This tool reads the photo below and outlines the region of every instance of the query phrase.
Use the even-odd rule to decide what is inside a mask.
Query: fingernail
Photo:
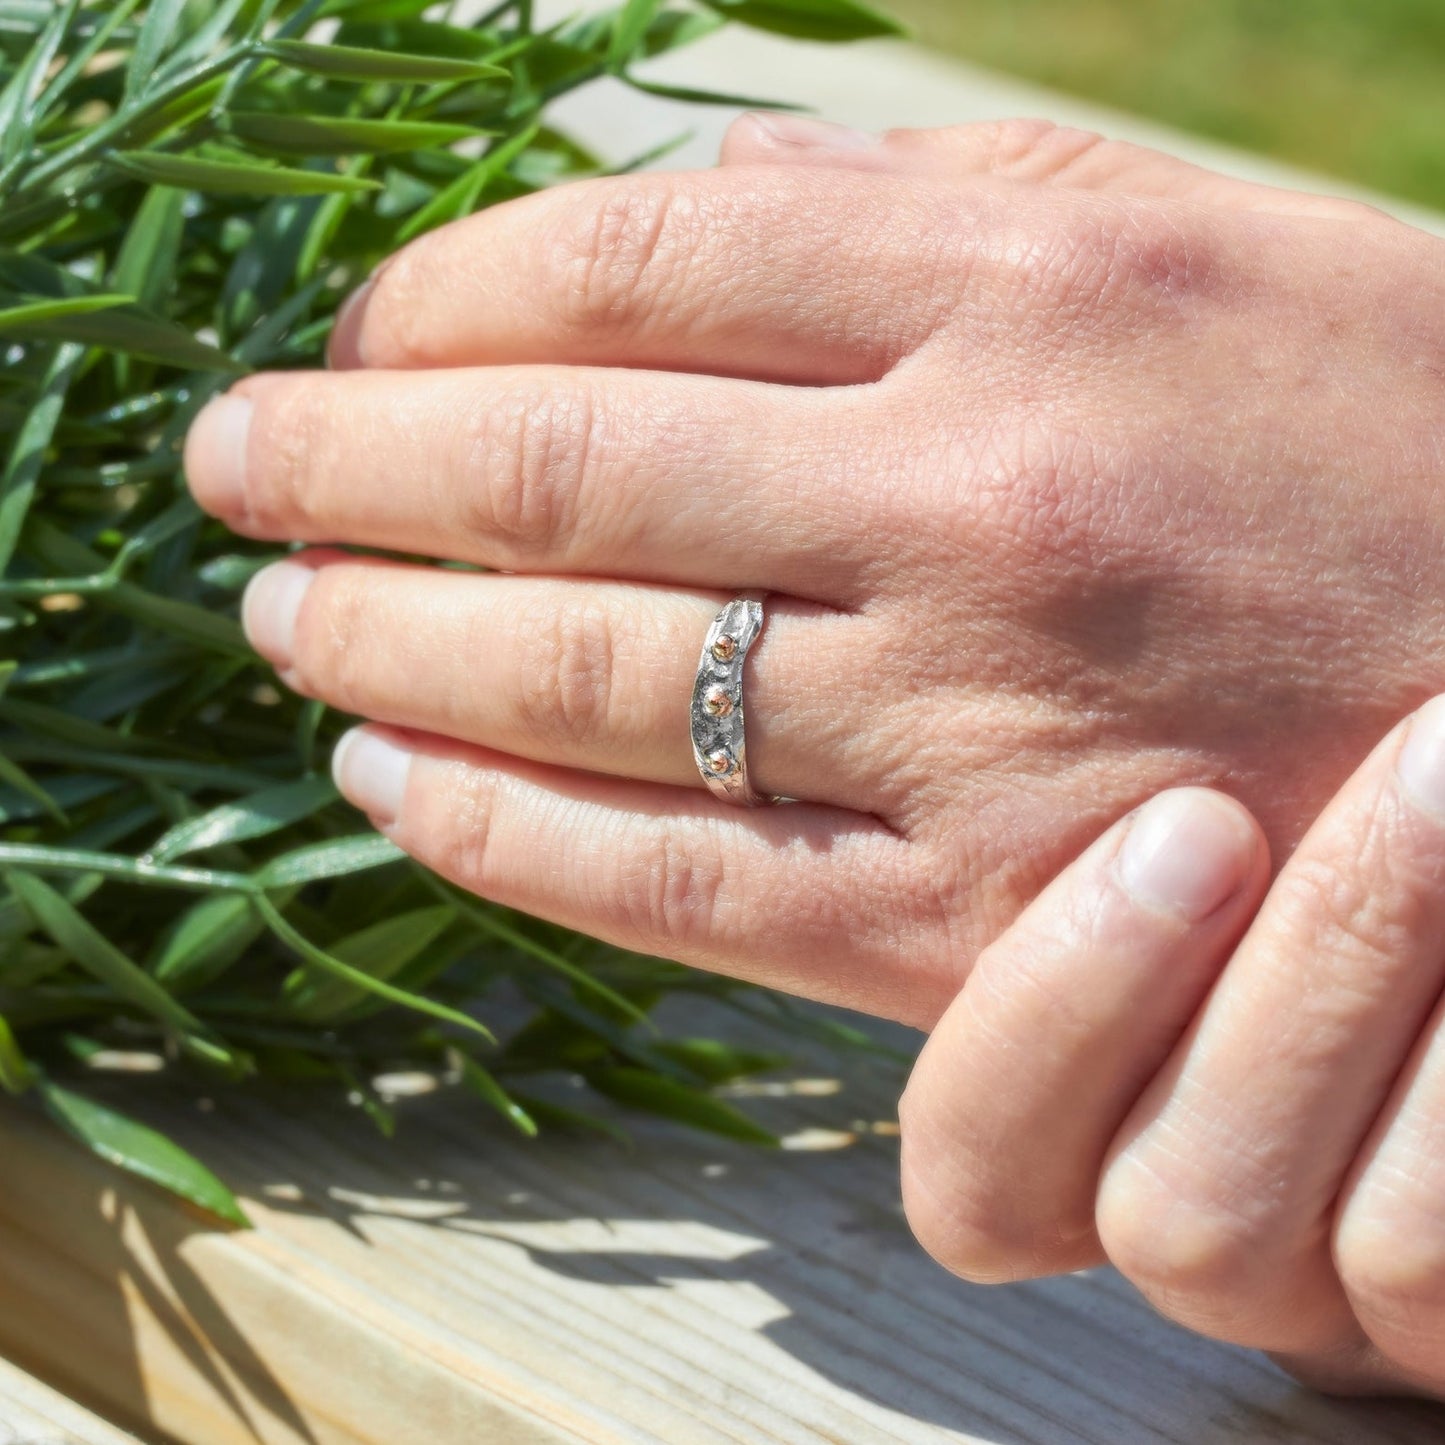
[[[293,658],[296,623],[303,598],[316,577],[316,569],[291,560],[282,560],[265,567],[250,579],[243,594],[241,606],[241,617],[243,628],[253,647],[280,671],[290,667]]]
[[[363,363],[359,346],[361,324],[367,302],[374,287],[377,273],[376,272],[348,296],[337,311],[328,343],[326,355],[328,367],[336,370],[359,368]]]
[[[413,753],[389,738],[364,728],[355,728],[343,735],[332,754],[332,774],[337,787],[344,796],[369,816],[381,829],[390,826],[400,814]]]
[[[754,123],[780,144],[802,148],[850,151],[869,149],[879,144],[878,137],[867,132],[840,124],[809,117],[758,111],[752,118]]]
[[[1445,697],[1436,697],[1419,709],[1409,723],[1406,737],[1398,756],[1397,771],[1402,788],[1420,808],[1445,820]]]
[[[247,440],[253,409],[253,402],[245,396],[224,394],[209,401],[193,420],[186,439],[184,451],[184,469],[189,487],[199,505],[212,514],[224,516],[244,513]]]
[[[1241,889],[1251,866],[1257,840],[1241,811],[1206,789],[1181,788],[1158,795],[1143,806],[1134,817],[1119,854],[1118,866],[1125,888],[1139,903],[1178,914],[1190,922],[1201,921]]]

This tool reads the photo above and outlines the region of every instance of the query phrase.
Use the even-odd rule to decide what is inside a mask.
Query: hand
[[[720,170],[581,183],[512,202],[417,239],[388,262],[338,321],[330,372],[253,376],[201,413],[186,448],[189,482],[202,505],[248,536],[386,548],[501,568],[483,575],[313,550],[260,573],[244,599],[248,635],[293,688],[380,723],[348,736],[334,762],[341,789],[403,847],[475,892],[627,945],[929,1026],[956,993],[976,954],[1087,840],[1141,799],[1173,783],[1223,784],[1254,810],[1272,844],[1287,849],[1372,739],[1444,682],[1445,245],[1363,208],[1243,186],[1154,155],[1035,125],[902,135],[853,148],[784,144],[776,120],[737,127]],[[749,754],[757,787],[803,800],[775,809],[736,810],[706,793],[691,761],[686,707],[701,637],[718,603],[747,588],[773,589],[769,623],[748,661]]]
[[[1267,1350],[1301,1379],[1326,1389],[1445,1395],[1445,873],[1445,698],[1436,698],[1385,740],[1329,804],[1260,903],[1269,871],[1265,843],[1246,811],[1220,794],[1194,788],[1165,792],[1122,821],[1062,873],[984,955],[922,1050],[901,1105],[904,1202],[916,1235],[939,1261],[970,1280],[995,1281],[1073,1270],[1110,1260],[1166,1315],[1207,1335]]]

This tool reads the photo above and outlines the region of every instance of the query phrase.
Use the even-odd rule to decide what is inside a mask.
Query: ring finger
[[[249,638],[290,686],[347,712],[540,761],[642,780],[702,787],[691,750],[689,720],[691,689],[702,639],[725,594],[582,578],[512,576],[423,567],[314,551],[278,562],[256,574],[241,609]],[[781,597],[769,601],[767,626],[747,659],[749,775],[762,791],[872,812],[878,803],[866,729],[850,708],[846,729],[829,700],[867,642],[868,620]]]

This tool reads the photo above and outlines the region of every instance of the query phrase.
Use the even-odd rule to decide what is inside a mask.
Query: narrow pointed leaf
[[[609,68],[617,69],[634,54],[660,8],[661,0],[627,0],[615,18],[606,58]]]
[[[246,1229],[251,1224],[234,1195],[213,1172],[177,1144],[143,1124],[40,1076],[37,1080],[38,1091],[50,1116],[76,1139],[100,1157],[193,1204],[221,1220]]]
[[[451,924],[454,916],[451,909],[434,905],[393,916],[342,938],[328,948],[332,956],[376,979],[391,980],[435,941]],[[365,991],[334,975],[317,975],[314,969],[303,969],[289,979],[283,993],[296,1017],[312,1021],[327,1021],[369,995]]]
[[[833,42],[875,37],[904,35],[908,32],[898,21],[860,0],[703,0],[707,5],[725,18],[751,27],[797,38]]]
[[[205,1026],[170,994],[102,934],[60,893],[34,875],[13,869],[5,874],[7,885],[40,930],[71,955],[73,961],[121,997],[179,1034],[205,1036]]]
[[[219,349],[199,339],[185,329],[134,304],[132,298],[119,295],[95,295],[23,304],[0,312],[0,334],[97,346],[190,370],[237,371],[245,369]]]
[[[296,195],[374,191],[381,189],[377,182],[334,172],[204,159],[155,151],[116,152],[110,158],[113,164],[139,179],[155,184],[219,195]]]
[[[305,961],[388,1002],[460,1027],[494,1042],[493,1034],[477,1020],[462,1012],[422,995],[414,994],[375,978],[333,956],[310,941],[290,924],[265,895],[257,895],[256,903],[276,936],[299,954]]]
[[[175,32],[179,29],[187,0],[151,0],[137,34],[126,70],[125,95],[127,99],[145,90],[152,79],[155,68],[175,38]]]
[[[59,420],[65,396],[83,356],[83,349],[72,344],[57,348],[45,370],[39,396],[15,437],[4,470],[0,475],[0,576],[7,570],[31,503],[44,458]]]
[[[400,848],[382,835],[369,833],[324,842],[299,848],[266,864],[254,877],[258,887],[268,889],[336,877],[393,862],[406,856]]]
[[[195,989],[213,981],[239,960],[265,931],[265,922],[245,894],[225,894],[203,899],[187,910],[161,944],[149,968],[152,976],[172,993]]]
[[[119,293],[101,293],[93,295],[34,300],[0,308],[0,335],[11,333],[25,334],[27,328],[43,322],[63,321],[68,318],[123,306],[134,302],[135,296]],[[54,331],[64,328],[50,328]]]
[[[172,287],[184,226],[185,194],[171,187],[155,187],[148,192],[137,209],[118,253],[109,280],[118,290],[127,292],[141,305],[153,311],[162,306]]]
[[[226,119],[227,130],[254,148],[286,154],[313,156],[373,154],[443,147],[487,134],[469,126],[420,121],[365,120],[342,117],[285,115],[260,112],[235,112]]]
[[[539,1131],[536,1122],[522,1105],[509,1095],[492,1073],[471,1057],[462,1057],[460,1070],[462,1080],[466,1086],[489,1104],[520,1132],[527,1137],[536,1137]]]
[[[157,862],[167,862],[187,854],[235,842],[263,837],[311,815],[339,797],[334,784],[329,778],[316,777],[279,785],[224,804],[171,828],[148,850],[146,857]]]
[[[260,52],[295,69],[336,79],[364,82],[435,83],[507,77],[508,71],[486,62],[459,57],[400,53],[360,47],[316,44],[300,41],[276,39],[262,47]]]
[[[597,1091],[629,1107],[748,1143],[775,1146],[779,1143],[778,1137],[725,1101],[684,1084],[637,1068],[619,1066],[586,1071],[587,1082]]]
[[[21,1094],[30,1087],[32,1076],[30,1066],[21,1051],[7,1020],[0,1015],[0,1089],[13,1095]]]

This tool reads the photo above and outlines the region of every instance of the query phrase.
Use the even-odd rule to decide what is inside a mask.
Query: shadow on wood
[[[142,1434],[200,1445],[467,1444],[568,1440],[691,1442],[754,1441],[979,1441],[999,1445],[1139,1442],[1427,1442],[1441,1439],[1442,1414],[1423,1406],[1331,1403],[1298,1389],[1256,1356],[1195,1340],[1161,1322],[1109,1272],[988,1291],[963,1285],[933,1265],[910,1239],[898,1205],[893,1115],[899,1072],[853,1060],[844,1079],[824,1075],[763,1085],[747,1106],[796,1146],[779,1155],[643,1122],[631,1154],[602,1139],[550,1135],[532,1144],[503,1132],[471,1101],[442,1090],[402,1101],[399,1137],[382,1141],[352,1109],[291,1094],[222,1096],[204,1112],[194,1099],[130,1087],[124,1098],[209,1161],[246,1197],[256,1232],[215,1232],[146,1186],[126,1182],[19,1110],[0,1114],[0,1149],[7,1161],[0,1211],[0,1348]]]

